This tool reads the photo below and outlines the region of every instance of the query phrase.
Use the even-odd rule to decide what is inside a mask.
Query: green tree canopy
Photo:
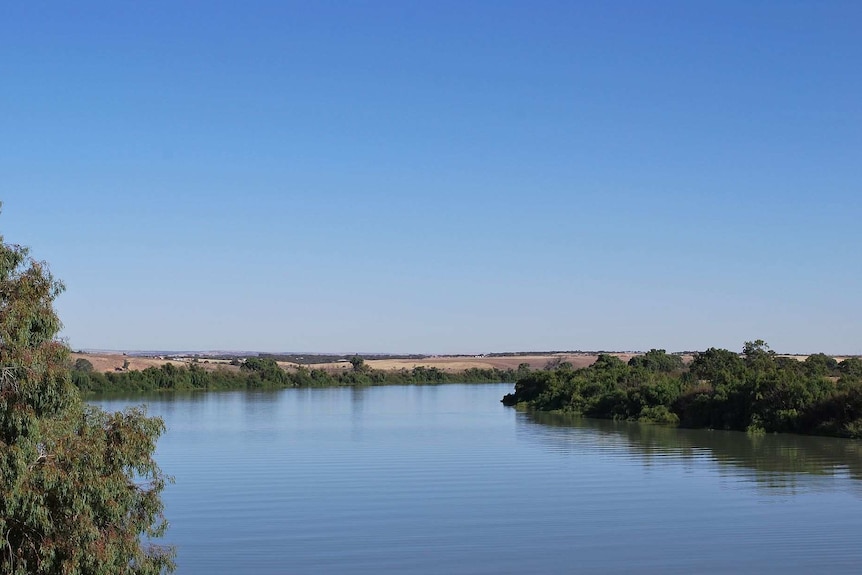
[[[730,377],[735,378],[741,377],[745,369],[745,365],[743,360],[738,354],[725,349],[710,348],[697,354],[689,367],[693,376],[699,379],[708,380],[714,380],[723,375],[725,379]]]
[[[676,355],[667,354],[664,349],[652,349],[643,355],[636,356],[631,358],[628,363],[630,367],[639,367],[654,372],[668,373],[684,369],[684,363],[681,357]]]
[[[87,373],[91,373],[94,369],[93,363],[84,358],[78,358],[73,365],[75,370]]]
[[[821,353],[817,353],[808,356],[804,362],[806,369],[811,375],[824,376],[830,375],[838,368],[838,361],[834,358]]]
[[[173,550],[148,543],[148,539],[162,535],[166,527],[160,495],[166,479],[152,457],[157,437],[164,431],[162,420],[147,417],[141,408],[112,414],[84,405],[71,383],[69,350],[56,339],[61,325],[53,307],[53,300],[63,291],[63,285],[52,277],[45,264],[30,259],[27,248],[6,244],[0,235],[0,495],[0,572],[8,574],[75,574],[86,575],[155,574],[173,570]]]
[[[838,369],[842,376],[853,379],[862,380],[862,360],[858,357],[851,357],[844,360],[838,365]]]
[[[245,360],[241,367],[242,370],[256,374],[260,379],[260,385],[270,384],[275,385],[283,385],[287,380],[285,372],[280,367],[275,359],[270,357],[250,357]]]
[[[354,355],[349,360],[352,366],[354,371],[359,372],[365,371],[367,367],[364,358],[358,355]]]
[[[757,340],[744,342],[743,353],[746,365],[750,368],[761,370],[768,369],[774,365],[775,352],[769,348],[769,346],[764,340],[758,339]]]

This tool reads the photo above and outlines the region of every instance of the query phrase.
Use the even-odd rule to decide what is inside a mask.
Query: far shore
[[[411,370],[416,367],[435,368],[448,373],[461,372],[472,368],[481,369],[516,369],[525,362],[532,370],[543,369],[566,361],[576,369],[589,366],[597,360],[598,353],[579,353],[529,354],[513,356],[431,356],[419,359],[375,359],[373,355],[364,356],[366,365],[375,370],[388,371]],[[73,364],[79,357],[90,361],[95,371],[103,372],[124,371],[139,371],[152,367],[160,367],[165,364],[172,364],[179,367],[193,363],[207,370],[225,369],[233,371],[239,369],[237,365],[231,365],[231,359],[209,357],[205,355],[189,356],[142,356],[130,354],[102,352],[96,353],[82,353],[76,352],[71,354]],[[350,370],[352,366],[348,360],[334,362],[305,364],[308,369],[323,369],[332,373]],[[642,353],[628,352],[613,352],[609,353],[625,362]],[[293,370],[299,367],[298,363],[279,361],[279,366],[286,370]],[[803,362],[808,355],[786,355]],[[692,355],[683,355],[685,362],[691,361]],[[837,361],[842,361],[846,356],[834,356]]]
[[[461,372],[471,368],[484,369],[517,369],[520,364],[527,363],[531,369],[542,369],[563,362],[570,362],[574,368],[586,367],[594,363],[599,354],[594,353],[563,353],[561,354],[540,354],[496,357],[480,356],[431,356],[420,359],[374,359],[374,355],[364,356],[365,364],[375,370],[387,371],[410,370],[416,367],[435,368],[448,373]],[[81,357],[91,362],[95,371],[103,372],[144,370],[150,367],[160,367],[166,363],[181,366],[193,363],[208,370],[224,369],[235,370],[239,368],[228,359],[220,359],[203,356],[142,356],[118,353],[77,353],[72,353],[72,363]],[[334,373],[350,370],[352,366],[348,360],[335,362],[306,364],[307,369],[322,369]],[[301,365],[292,362],[278,361],[279,366],[286,370],[297,369]],[[626,361],[638,354],[634,353],[610,353],[622,360]]]

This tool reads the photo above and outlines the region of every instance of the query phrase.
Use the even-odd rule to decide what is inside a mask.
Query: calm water
[[[177,480],[164,492],[170,527],[167,541],[178,546],[178,574],[525,573],[859,573],[862,563],[862,442],[789,436],[750,437],[742,433],[693,431],[519,413],[498,403],[511,384],[317,389],[175,395],[93,402],[112,410],[146,400],[150,413],[164,418],[169,429],[157,449],[160,465]]]

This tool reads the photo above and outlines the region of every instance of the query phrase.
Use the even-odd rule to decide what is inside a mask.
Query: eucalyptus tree
[[[153,458],[156,441],[165,428],[159,418],[148,418],[141,407],[111,414],[84,404],[71,383],[69,349],[57,338],[61,325],[52,304],[64,286],[52,276],[46,265],[31,258],[26,248],[5,243],[0,235],[0,573],[102,575],[163,573],[174,571],[173,549],[150,543],[166,531],[161,494],[167,480]]]

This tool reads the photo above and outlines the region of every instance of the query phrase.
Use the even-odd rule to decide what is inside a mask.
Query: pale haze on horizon
[[[763,339],[781,353],[862,354],[862,147],[861,4],[857,2],[547,2],[179,3],[158,1],[139,5],[110,2],[7,3],[0,7],[0,126],[0,232],[6,242],[28,245],[68,287],[56,305],[72,348],[453,353],[541,350],[696,350],[714,346],[740,350],[745,340]]]

